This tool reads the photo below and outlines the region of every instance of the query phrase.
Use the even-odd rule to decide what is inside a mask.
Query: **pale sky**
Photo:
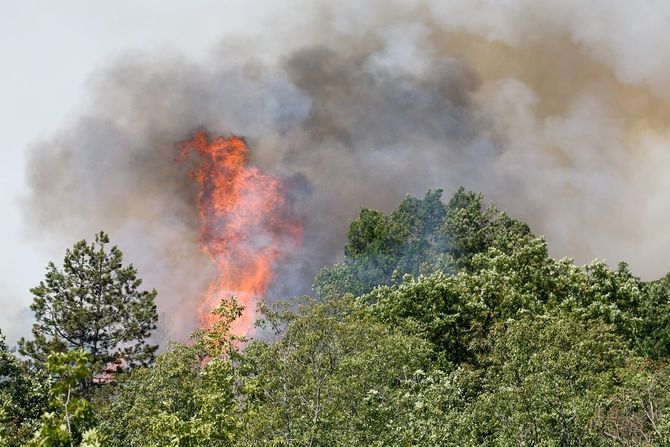
[[[60,261],[65,247],[60,252],[50,253],[36,245],[22,230],[23,223],[18,201],[26,190],[25,165],[28,148],[35,141],[49,136],[76,114],[77,104],[85,100],[87,80],[115,58],[130,52],[176,51],[185,53],[192,59],[204,58],[225,35],[262,31],[262,19],[272,12],[271,1],[219,0],[202,0],[185,2],[150,0],[97,1],[83,0],[43,1],[31,0],[0,0],[0,62],[2,69],[0,80],[0,127],[3,137],[2,150],[0,202],[4,217],[0,225],[3,251],[0,261],[0,326],[11,344],[20,336],[29,334],[30,329],[19,315],[27,315],[31,297],[28,289],[40,283],[48,260]]]

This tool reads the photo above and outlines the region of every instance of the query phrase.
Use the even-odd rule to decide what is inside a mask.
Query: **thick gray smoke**
[[[631,17],[625,2],[571,2],[373,1],[342,2],[335,8],[324,2],[293,2],[290,12],[273,23],[262,40],[223,42],[207,64],[196,64],[177,56],[127,57],[98,75],[92,98],[77,120],[33,149],[30,165],[31,196],[26,200],[27,219],[65,245],[104,228],[140,270],[148,286],[157,287],[165,338],[181,338],[194,327],[197,303],[214,273],[210,260],[198,250],[199,219],[196,207],[197,187],[177,160],[177,144],[202,126],[212,133],[244,135],[252,151],[252,163],[266,172],[287,179],[304,178],[296,205],[305,225],[304,248],[279,265],[272,295],[305,294],[317,270],[339,258],[347,225],[362,206],[390,209],[406,194],[422,195],[428,188],[443,187],[449,195],[460,185],[481,192],[546,236],[555,255],[571,255],[584,262],[594,257],[629,260],[635,271],[650,278],[669,270],[666,187],[670,181],[664,171],[670,164],[667,65],[670,49],[660,45],[651,59],[649,45],[665,43],[655,12],[668,7],[651,2]],[[638,35],[631,31],[647,21],[652,24]]]

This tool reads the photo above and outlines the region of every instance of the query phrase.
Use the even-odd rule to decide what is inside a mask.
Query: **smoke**
[[[347,225],[362,206],[390,209],[406,194],[422,195],[428,188],[442,187],[449,194],[460,185],[481,192],[546,237],[555,256],[569,255],[584,263],[595,257],[629,260],[635,272],[649,278],[669,270],[666,193],[670,178],[664,174],[670,163],[670,81],[670,41],[664,38],[670,16],[670,5],[660,2],[561,2],[521,0],[349,1],[337,2],[295,1],[267,26],[267,34],[223,41],[206,63],[196,63],[176,55],[134,55],[117,61],[96,75],[88,103],[62,131],[33,148],[29,165],[30,195],[25,201],[26,218],[34,227],[64,245],[104,228],[138,267],[148,286],[158,288],[164,338],[182,338],[196,325],[196,306],[215,270],[198,246],[197,187],[177,160],[178,144],[203,126],[212,133],[244,135],[251,149],[251,162],[266,173],[285,179],[298,191],[294,203],[304,225],[304,247],[276,266],[278,273],[270,294],[276,296],[306,293],[316,272],[340,257]]]

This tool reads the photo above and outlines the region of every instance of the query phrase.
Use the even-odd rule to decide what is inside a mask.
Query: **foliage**
[[[109,438],[109,446],[161,446],[170,445],[183,447],[204,445],[213,446],[230,446],[237,426],[237,419],[230,413],[234,402],[232,369],[225,359],[217,358],[204,363],[195,347],[174,346],[169,352],[159,355],[155,365],[150,368],[142,367],[131,373],[130,379],[122,385],[117,397],[102,413],[103,422],[101,429]]]
[[[320,304],[306,298],[296,312],[265,310],[265,319],[261,321],[261,328],[283,328],[281,337],[274,342],[256,340],[245,349],[244,370],[244,386],[247,397],[246,427],[238,445],[249,446],[302,445],[320,446],[343,445],[383,445],[394,436],[390,428],[400,413],[391,403],[409,390],[402,385],[419,370],[429,366],[430,347],[425,341],[393,330],[373,320],[365,315],[350,296]]]
[[[597,445],[598,436],[589,429],[589,423],[596,411],[616,389],[619,370],[624,368],[628,354],[625,343],[613,333],[608,326],[597,322],[584,322],[569,316],[555,317],[551,316],[519,320],[500,326],[491,338],[492,347],[484,365],[483,392],[473,404],[473,415],[477,423],[477,436],[480,443],[486,445]]]
[[[42,372],[31,373],[26,366],[10,352],[5,342],[4,336],[0,333],[0,446],[17,446],[25,444],[37,428],[42,412],[46,411],[49,381],[47,376]]]
[[[349,229],[343,262],[322,270],[314,284],[316,298],[304,297],[262,306],[257,327],[251,339],[231,333],[232,322],[243,313],[236,300],[225,300],[214,311],[217,323],[195,333],[191,344],[172,343],[153,363],[133,368],[127,376],[119,375],[92,404],[85,400],[90,365],[100,367],[121,356],[150,354],[142,323],[129,323],[131,351],[98,342],[98,360],[92,361],[91,338],[61,337],[59,331],[74,331],[78,317],[89,324],[77,334],[127,312],[154,327],[153,292],[140,292],[134,269],[121,267],[120,251],[103,252],[106,235],[90,246],[82,242],[68,252],[63,272],[51,266],[45,283],[35,290],[36,342],[23,342],[21,347],[37,363],[48,350],[51,376],[37,376],[0,341],[0,446],[24,445],[29,434],[37,431],[29,445],[134,446],[233,446],[237,447],[326,446],[430,447],[437,446],[639,446],[670,445],[670,275],[652,283],[640,280],[624,262],[613,268],[600,259],[580,267],[569,259],[552,259],[544,239],[533,236],[527,225],[506,215],[493,205],[484,206],[482,196],[460,189],[446,205],[441,202],[441,190],[429,191],[423,199],[408,197],[390,214],[364,209]],[[96,280],[102,278],[106,306],[96,309]],[[132,286],[116,289],[109,285],[122,275]],[[109,267],[110,275],[96,276],[90,265]],[[88,351],[62,351],[75,345]]]
[[[463,271],[455,275],[449,275],[439,272],[428,276],[408,277],[400,285],[380,287],[359,299],[370,305],[371,312],[387,324],[403,325],[409,330],[413,329],[436,345],[436,349],[452,364],[475,361],[479,341],[485,338],[492,325],[509,318],[515,318],[524,313],[538,314],[543,312],[545,303],[556,299],[554,295],[558,292],[553,266],[548,258],[544,241],[538,238],[521,243],[506,253],[494,246],[485,253],[474,256],[472,262],[472,272]]]
[[[445,208],[440,200],[441,190],[427,191],[423,200],[407,196],[397,209],[388,216],[376,210],[362,209],[359,218],[352,223],[347,234],[348,241],[345,247],[345,262],[330,268],[324,268],[316,279],[314,288],[318,296],[323,298],[347,293],[362,294],[381,284],[389,284],[394,274],[417,273],[423,268],[432,268],[440,254],[440,250],[444,244],[439,238],[438,230],[444,221],[446,212]]]
[[[658,281],[640,284],[640,297],[638,301],[639,307],[637,310],[639,317],[639,332],[645,336],[638,341],[637,346],[640,352],[649,357],[656,360],[670,356],[670,273]]]
[[[40,427],[31,440],[27,443],[27,447],[54,447],[79,445],[84,446],[93,446],[101,443],[101,439],[96,430],[92,427],[94,420],[93,408],[89,401],[82,397],[83,384],[90,379],[91,372],[88,366],[90,362],[89,355],[80,349],[67,352],[56,352],[49,355],[46,364],[47,369],[55,378],[49,393],[49,404],[50,410],[42,415]]]
[[[669,445],[670,441],[670,391],[668,387],[670,382],[670,369],[667,365],[659,366],[646,362],[628,370],[624,380],[624,384],[615,395],[609,399],[609,405],[601,407],[591,423],[603,439],[613,442],[619,445],[636,446]]]
[[[450,274],[460,269],[467,269],[476,254],[485,252],[492,247],[498,247],[503,250],[522,240],[530,240],[532,236],[526,224],[510,218],[492,205],[484,207],[482,195],[467,192],[461,187],[446,206],[441,201],[442,190],[429,190],[422,200],[409,196],[404,199],[396,210],[387,215],[377,210],[362,209],[359,218],[352,223],[347,234],[344,262],[322,270],[315,280],[314,288],[316,295],[322,299],[346,293],[358,295],[368,292],[378,285],[391,285],[394,279],[409,274],[414,276],[439,271]]]
[[[108,236],[101,231],[90,245],[84,240],[77,242],[72,249],[67,249],[62,269],[57,268],[53,263],[49,263],[45,280],[31,290],[34,296],[32,307],[37,321],[33,328],[34,340],[19,340],[20,352],[30,358],[39,365],[44,363],[49,352],[63,352],[74,349],[82,349],[90,355],[91,366],[96,374],[106,369],[113,371],[125,367],[132,367],[152,361],[156,347],[146,344],[146,339],[156,326],[157,314],[154,302],[156,291],[140,291],[141,279],[137,278],[137,270],[131,265],[123,267],[123,254],[115,245],[108,252],[105,247],[109,242]]]
[[[206,445],[211,447],[232,445],[240,423],[234,413],[235,403],[235,372],[231,359],[236,351],[239,338],[229,332],[231,322],[241,314],[242,308],[235,300],[222,302],[212,313],[221,318],[211,330],[199,332],[195,343],[191,346],[174,344],[168,352],[159,355],[154,366],[138,368],[131,373],[129,380],[119,386],[116,397],[102,412],[101,430],[108,437],[108,446],[176,446],[185,447]]]
[[[438,350],[445,353],[447,359],[453,362],[474,361],[477,353],[478,343],[495,323],[528,315],[541,315],[558,310],[613,325],[614,329],[637,352],[657,359],[669,355],[666,335],[670,329],[670,321],[666,315],[653,311],[668,306],[668,286],[664,283],[645,284],[631,273],[624,263],[612,270],[603,261],[595,261],[581,268],[566,259],[556,261],[548,256],[545,241],[538,238],[528,240],[524,238],[514,244],[509,241],[505,252],[496,246],[472,257],[468,270],[454,275],[447,275],[439,272],[428,276],[407,277],[402,284],[380,287],[361,297],[362,301],[371,305],[371,311],[385,322],[413,327],[435,344]]]

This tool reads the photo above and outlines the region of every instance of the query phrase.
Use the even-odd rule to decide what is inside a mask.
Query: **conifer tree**
[[[158,317],[155,302],[156,291],[141,290],[142,280],[137,277],[137,270],[133,265],[123,266],[123,253],[115,246],[108,250],[109,237],[103,232],[99,232],[92,244],[82,240],[66,251],[62,268],[58,268],[53,262],[48,264],[45,280],[30,291],[34,296],[31,308],[35,314],[36,322],[33,327],[34,340],[19,339],[19,352],[28,357],[37,365],[44,364],[49,353],[81,349],[89,355],[92,370],[95,374],[120,368],[130,368],[153,361],[157,347],[147,343],[147,339],[155,328]]]

